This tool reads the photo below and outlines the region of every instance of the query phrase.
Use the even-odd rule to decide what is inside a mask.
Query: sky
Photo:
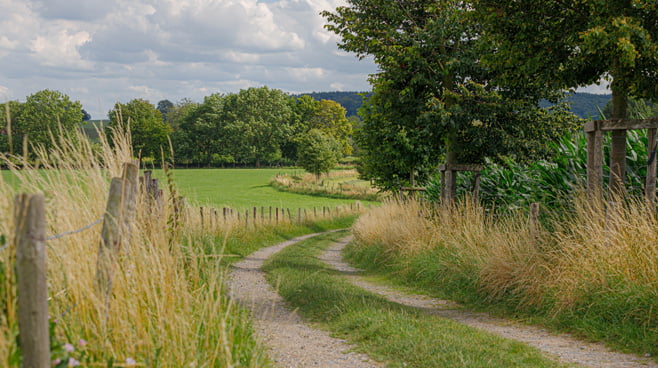
[[[369,91],[368,75],[376,72],[376,65],[370,60],[358,60],[355,55],[338,49],[339,37],[323,28],[325,21],[318,13],[344,5],[343,0],[0,0],[0,100],[24,100],[27,96],[44,89],[57,90],[80,102],[93,119],[105,118],[116,102],[127,102],[135,98],[147,99],[154,105],[165,98],[175,103],[186,97],[198,102],[212,93],[233,93],[245,88],[266,86],[291,93],[330,91]]]

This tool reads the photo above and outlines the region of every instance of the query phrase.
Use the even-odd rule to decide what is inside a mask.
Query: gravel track
[[[354,347],[343,340],[331,337],[328,332],[313,328],[304,323],[296,312],[289,309],[283,300],[266,280],[261,268],[265,260],[286,247],[319,234],[309,234],[255,252],[234,265],[227,282],[230,296],[251,311],[256,334],[266,347],[269,355],[280,368],[318,367],[327,368],[374,368],[383,366],[371,360],[367,355],[351,352]]]
[[[567,334],[554,334],[538,327],[525,325],[512,321],[492,317],[484,313],[475,313],[461,310],[454,302],[432,298],[426,296],[407,294],[394,289],[367,281],[358,276],[359,270],[350,266],[342,260],[341,251],[351,240],[350,236],[337,241],[318,258],[343,273],[354,285],[380,295],[393,302],[421,309],[430,314],[444,318],[448,318],[467,325],[491,332],[503,337],[523,342],[544,352],[550,357],[564,363],[575,363],[586,367],[609,368],[658,368],[658,363],[648,358],[615,352],[608,349],[603,344],[586,342],[577,339]]]

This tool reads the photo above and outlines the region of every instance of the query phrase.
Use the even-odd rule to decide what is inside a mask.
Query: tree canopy
[[[315,175],[318,180],[322,174],[327,173],[336,166],[341,155],[341,144],[335,139],[319,129],[312,129],[301,136],[299,140],[300,147],[298,157],[298,164],[307,171]]]
[[[482,59],[497,72],[497,77],[502,84],[513,86],[516,91],[556,90],[597,83],[602,78],[609,82],[613,96],[612,118],[622,119],[627,117],[628,97],[658,99],[658,5],[653,1],[612,0],[603,2],[596,0],[521,0],[517,1],[495,0],[474,0],[473,5],[474,15],[483,27],[482,36],[493,44],[492,52]],[[613,131],[612,136],[610,188],[614,191],[623,191],[626,137],[626,131]]]
[[[376,181],[379,186],[390,189],[426,176],[438,163],[441,158],[447,163],[479,163],[487,156],[494,157],[504,154],[521,153],[529,157],[544,154],[535,140],[551,139],[563,128],[569,125],[569,120],[560,106],[552,110],[562,117],[547,119],[552,112],[539,109],[536,100],[515,99],[515,95],[492,83],[492,73],[479,62],[483,53],[487,52],[488,45],[483,43],[478,23],[468,21],[470,7],[462,1],[450,0],[394,1],[348,0],[348,6],[338,7],[334,13],[323,12],[329,23],[326,27],[342,37],[339,48],[356,53],[358,57],[372,56],[379,67],[379,72],[371,77],[373,94],[362,111],[364,122],[358,141],[365,152],[362,169],[365,176]],[[378,162],[377,158],[384,151],[390,160],[388,166]]]
[[[47,148],[52,146],[52,137],[58,137],[60,132],[67,133],[76,129],[83,120],[84,116],[81,103],[77,101],[71,101],[69,96],[58,91],[45,89],[37,92],[27,97],[24,103],[13,101],[8,103],[8,112],[1,119],[3,123],[4,138],[0,139],[0,145],[4,144],[3,151],[8,152],[19,153],[30,147],[23,147],[24,142],[34,145],[39,145]],[[7,125],[8,120],[11,124]]]
[[[133,144],[133,154],[137,157],[159,159],[163,153],[167,158],[169,154],[168,139],[171,129],[163,120],[160,112],[149,101],[141,99],[134,99],[126,103],[116,103],[113,109],[109,111],[108,115],[110,122],[108,129],[126,128],[130,129]]]

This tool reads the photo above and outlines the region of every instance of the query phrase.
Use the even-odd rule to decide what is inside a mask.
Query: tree
[[[116,103],[113,109],[109,111],[108,115],[110,122],[108,129],[119,128],[122,126],[130,129],[133,147],[133,154],[139,157],[155,159],[161,157],[162,152],[167,158],[169,153],[168,144],[168,139],[171,129],[163,120],[160,112],[149,101],[141,99],[134,99],[126,103]]]
[[[327,173],[337,165],[341,152],[341,144],[332,137],[318,129],[312,129],[299,139],[298,165],[299,165],[309,172],[315,175],[318,181],[322,174]]]
[[[71,132],[79,126],[83,118],[82,107],[80,101],[71,101],[67,95],[57,91],[45,89],[28,96],[17,113],[12,118],[12,129],[14,152],[20,152],[23,148],[23,142],[26,137],[31,144],[43,146],[47,148],[52,146],[51,134],[57,138],[60,131],[64,133]]]
[[[4,105],[0,114],[0,152],[12,154],[16,152],[20,152],[20,148],[17,144],[14,131],[13,122],[15,121],[15,117],[20,115],[23,104],[18,101],[7,101]],[[18,151],[14,149],[18,147]]]
[[[484,28],[483,34],[494,46],[485,58],[485,62],[499,73],[499,82],[520,91],[573,88],[598,82],[602,78],[610,82],[613,98],[612,119],[627,119],[629,97],[650,99],[655,101],[658,97],[658,26],[658,5],[652,1],[615,0],[603,2],[596,0],[521,0],[517,1],[497,0],[476,0],[472,2],[475,18]],[[619,193],[624,193],[626,131],[612,131],[610,190]]]
[[[352,152],[351,140],[352,130],[352,125],[346,116],[346,110],[337,102],[329,100],[320,100],[317,110],[310,120],[309,125],[310,129],[318,129],[322,131],[326,134],[334,138],[341,146],[341,151],[343,155],[350,155]]]
[[[179,123],[176,128],[174,136],[175,151],[179,158],[204,165],[210,165],[214,154],[226,154],[228,149],[226,135],[223,118],[224,110],[225,96],[217,92],[204,98],[204,102],[198,105],[185,100],[175,112],[175,114],[181,114]],[[225,163],[234,161],[231,156]],[[174,113],[169,116],[174,117]]]
[[[170,101],[166,99],[158,102],[156,107],[158,111],[160,111],[161,114],[164,121],[168,121],[168,114],[175,108],[174,104]]]
[[[83,116],[82,121],[87,122],[92,118],[90,114],[84,109],[81,110]]]
[[[281,157],[281,145],[285,139],[289,139],[292,129],[293,120],[292,109],[293,98],[279,90],[271,89],[267,87],[243,89],[238,94],[230,94],[225,97],[224,108],[221,118],[226,129],[227,145],[238,161],[253,162],[258,168],[263,161],[272,161]]]
[[[329,23],[328,28],[343,37],[339,48],[356,53],[360,59],[371,54],[379,68],[379,72],[371,77],[373,93],[366,107],[361,110],[364,123],[357,141],[365,153],[362,170],[366,177],[385,189],[390,189],[422,179],[443,157],[445,164],[480,163],[487,157],[518,153],[528,154],[534,157],[546,153],[532,148],[541,146],[536,139],[551,139],[566,120],[561,119],[551,124],[548,111],[539,109],[536,103],[518,99],[512,94],[491,83],[491,72],[479,62],[483,53],[488,51],[477,24],[466,21],[471,9],[465,2],[454,0],[385,0],[348,0],[349,6],[337,8],[335,13],[323,12]],[[397,160],[383,165],[380,154],[385,154],[386,159]],[[524,131],[528,128],[532,128],[530,135]],[[454,183],[455,178],[450,176],[449,181]],[[540,118],[533,121],[527,117]],[[561,108],[554,109],[561,114]]]
[[[293,134],[297,137],[313,129],[318,129],[337,140],[342,145],[342,154],[347,155],[352,154],[352,146],[351,138],[353,130],[352,121],[346,117],[346,110],[340,104],[335,101],[327,100],[316,100],[308,95],[303,95],[297,98],[293,110],[295,115],[299,122],[295,124],[294,130]]]

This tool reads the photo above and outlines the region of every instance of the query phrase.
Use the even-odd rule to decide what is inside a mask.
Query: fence
[[[162,207],[162,190],[158,189],[157,179],[150,179],[150,172],[146,172],[144,177],[138,179],[139,162],[124,163],[122,176],[111,179],[107,203],[104,215],[99,219],[82,228],[47,237],[45,235],[45,202],[43,194],[21,194],[16,196],[14,215],[16,227],[14,240],[16,247],[16,269],[17,281],[19,341],[23,355],[22,367],[50,367],[50,343],[48,313],[48,296],[46,272],[46,241],[55,239],[81,232],[103,223],[99,245],[96,282],[99,290],[106,299],[106,307],[112,288],[112,281],[116,258],[121,249],[127,246],[135,220],[136,207],[139,200],[145,200],[151,214],[157,216]],[[181,210],[185,200],[179,196],[175,201],[174,211]]]
[[[46,237],[45,202],[43,194],[21,194],[15,197],[14,215],[15,221],[16,271],[17,277],[19,342],[23,355],[23,367],[46,367],[51,365],[46,266],[46,242],[88,230],[102,223],[96,269],[96,286],[101,296],[105,298],[105,316],[108,317],[114,274],[119,253],[128,250],[131,234],[135,229],[137,206],[139,202],[145,207],[139,214],[156,218],[162,217],[165,198],[156,178],[151,177],[151,171],[145,171],[144,176],[139,177],[139,162],[124,163],[121,177],[111,178],[104,216],[81,228]],[[348,213],[362,210],[358,202],[348,207],[297,209],[296,214],[288,208],[270,207],[254,207],[241,212],[226,207],[221,209],[199,207],[202,232],[220,224],[239,224],[250,227],[288,223],[300,223],[322,217]],[[168,222],[170,228],[190,216],[183,197],[172,196]],[[1,245],[0,252],[6,249],[7,245]],[[146,231],[155,231],[146,227]]]
[[[232,225],[239,224],[248,227],[255,227],[267,225],[272,225],[288,223],[290,224],[295,223],[299,224],[309,221],[350,213],[357,213],[361,211],[361,204],[357,202],[349,205],[331,207],[327,206],[307,208],[297,208],[296,211],[289,208],[268,206],[255,206],[250,209],[242,210],[245,212],[228,207],[224,207],[220,210],[216,208],[200,206],[199,211],[200,226],[202,230],[216,227],[222,225]]]

